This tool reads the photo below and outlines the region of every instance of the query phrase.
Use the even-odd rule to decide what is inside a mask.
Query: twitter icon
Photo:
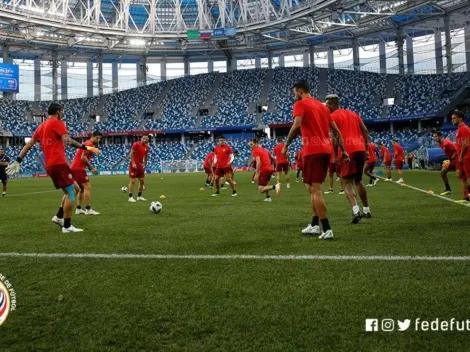
[[[410,326],[411,321],[410,319],[406,319],[403,321],[397,320],[398,326],[398,331],[406,331]]]

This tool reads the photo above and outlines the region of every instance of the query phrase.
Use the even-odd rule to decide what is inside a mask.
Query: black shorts
[[[8,176],[5,174],[0,174],[0,182],[4,185],[6,185],[8,181]]]

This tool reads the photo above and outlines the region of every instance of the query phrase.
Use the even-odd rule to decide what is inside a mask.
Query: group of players
[[[75,214],[94,215],[100,214],[91,208],[91,184],[86,169],[97,175],[98,171],[90,162],[92,154],[99,154],[98,146],[103,135],[99,132],[94,132],[90,139],[81,144],[71,138],[65,124],[62,120],[64,111],[62,106],[57,103],[51,103],[48,107],[48,118],[40,125],[21,151],[15,162],[9,165],[3,149],[0,153],[0,167],[4,173],[1,178],[3,185],[3,197],[6,193],[7,176],[12,175],[20,171],[22,161],[29,151],[37,142],[40,144],[44,157],[47,174],[51,178],[56,189],[61,189],[63,193],[60,207],[56,215],[52,218],[52,222],[60,226],[63,233],[81,232],[84,230],[74,227],[71,223],[74,204],[77,203]],[[131,149],[129,171],[129,202],[136,202],[132,195],[133,189],[137,178],[140,182],[137,201],[146,201],[142,196],[144,185],[145,169],[148,156],[148,149],[149,135],[144,135],[140,141],[134,143]],[[78,149],[70,166],[68,165],[65,152],[65,145]],[[84,210],[81,206],[86,203]]]

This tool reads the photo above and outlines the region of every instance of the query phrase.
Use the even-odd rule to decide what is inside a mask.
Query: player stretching
[[[276,194],[279,195],[281,190],[281,186],[279,182],[275,185],[271,186],[268,185],[272,174],[273,173],[272,162],[274,158],[266,149],[261,147],[257,139],[255,138],[250,140],[249,144],[252,151],[252,155],[256,163],[256,168],[254,180],[258,182],[258,188],[261,193],[266,193],[265,202],[271,202],[271,198],[268,191],[276,190]]]
[[[435,131],[437,132],[433,132],[433,138],[449,159],[450,162],[443,163],[441,171],[441,176],[443,183],[444,181],[445,189],[440,195],[444,195],[443,196],[451,194],[452,192],[447,175],[449,171],[454,171],[457,169],[458,159],[457,149],[454,143],[449,140],[442,137],[442,133],[439,131]]]
[[[81,214],[90,215],[101,215],[91,208],[91,183],[84,168],[88,168],[94,175],[98,174],[98,170],[90,164],[91,152],[83,150],[78,150],[76,153],[71,165],[72,174],[80,189],[77,199],[77,206],[75,214],[77,215]],[[83,143],[86,146],[97,147],[99,144],[103,135],[101,132],[94,132],[91,138]],[[86,210],[82,210],[82,204],[84,201],[86,205]]]
[[[36,142],[40,143],[44,156],[47,173],[52,180],[56,189],[62,189],[63,194],[61,205],[57,214],[52,218],[52,222],[58,225],[62,226],[62,233],[82,232],[83,230],[74,227],[71,223],[73,208],[73,203],[78,192],[79,188],[72,175],[71,170],[67,163],[64,144],[80,149],[90,151],[98,155],[99,149],[81,144],[71,138],[62,119],[63,113],[63,107],[57,103],[51,103],[48,107],[48,112],[49,118],[40,125],[37,129],[29,142],[24,146],[15,162],[10,165],[6,171],[8,175],[12,175],[20,171],[20,165],[23,159]]]
[[[231,147],[225,142],[225,138],[222,136],[218,137],[219,145],[215,147],[214,152],[215,154],[214,159],[214,163],[216,167],[215,174],[215,178],[216,192],[211,195],[216,196],[220,194],[220,178],[225,176],[226,180],[230,185],[232,189],[232,196],[237,196],[234,183],[232,179],[232,170],[231,165],[234,159],[234,156]]]
[[[385,181],[392,181],[391,170],[390,171],[391,163],[391,156],[390,152],[388,148],[384,146],[382,142],[378,142],[377,144],[378,144],[380,151],[383,160],[387,178],[386,177]]]
[[[5,150],[0,148],[0,181],[2,182],[3,188],[2,197],[6,197],[7,187],[8,177],[5,171],[5,170],[8,165],[10,161],[10,159],[6,156],[5,151]]]
[[[398,140],[394,139],[395,140],[392,140],[394,152],[394,164],[399,176],[399,180],[395,182],[399,183],[403,183],[404,182],[403,177],[403,173],[402,171],[404,163],[404,151],[400,144],[399,145]]]
[[[299,179],[300,174],[303,172],[303,151],[301,148],[296,154],[295,158],[296,162],[296,167],[297,171],[296,178],[296,182],[300,182]]]
[[[376,163],[377,161],[377,149],[374,143],[370,142],[368,145],[368,150],[369,156],[366,162],[366,164],[364,168],[364,174],[366,175],[370,178],[369,183],[366,187],[371,187],[376,185],[379,181],[377,177],[373,175],[373,171]]]
[[[463,122],[464,117],[464,113],[460,111],[454,111],[452,118],[452,124],[458,127],[456,138],[456,144],[458,161],[457,166],[458,174],[462,184],[463,193],[464,199],[456,202],[462,203],[466,203],[470,202],[469,194],[470,188],[467,179],[470,175],[470,130],[468,126]]]
[[[207,155],[203,165],[205,172],[207,176],[206,178],[205,185],[207,187],[212,187],[213,185],[213,180],[214,176],[213,171],[213,159],[215,154],[213,150]]]
[[[344,139],[344,143],[349,159],[349,161],[341,160],[341,175],[344,181],[344,186],[347,198],[352,207],[353,214],[351,223],[356,224],[360,221],[362,217],[371,218],[366,189],[362,181],[363,173],[365,162],[368,157],[368,132],[361,118],[355,112],[345,109],[339,108],[339,97],[333,94],[326,97],[326,105],[330,110],[333,121],[335,121]],[[357,203],[353,183],[356,187],[363,206],[363,214],[361,214],[360,209]]]
[[[286,183],[288,190],[290,187],[290,179],[289,162],[288,157],[284,157],[283,153],[282,155],[282,150],[284,146],[284,141],[283,143],[282,139],[278,139],[278,144],[274,147],[273,152],[275,156],[276,170],[276,178],[277,184],[281,184],[281,174],[283,171],[286,177]]]
[[[139,184],[137,201],[146,201],[146,199],[142,197],[142,193],[144,189],[145,171],[148,159],[149,141],[149,135],[143,135],[140,141],[135,142],[132,146],[130,156],[129,174],[130,180],[128,188],[129,192],[128,202],[137,202],[133,197],[133,192],[134,186],[136,179],[139,179]]]
[[[325,180],[327,174],[330,158],[333,151],[330,138],[330,128],[343,153],[343,158],[348,161],[348,156],[344,149],[342,137],[335,123],[331,118],[328,108],[310,95],[309,84],[305,81],[300,81],[294,85],[295,102],[293,110],[294,121],[284,146],[283,153],[286,157],[288,154],[288,148],[294,138],[301,132],[303,148],[303,181],[307,186],[310,196],[313,216],[311,223],[306,228],[302,230],[302,234],[309,234],[313,235],[320,234],[320,222],[322,229],[322,233],[318,238],[324,240],[333,239],[333,234],[327,216],[327,211],[325,201],[321,189],[321,185]]]

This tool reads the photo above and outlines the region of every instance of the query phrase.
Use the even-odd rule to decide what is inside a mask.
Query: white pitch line
[[[367,256],[345,255],[235,255],[206,255],[190,254],[186,255],[166,254],[123,254],[77,253],[18,253],[13,252],[9,253],[0,253],[0,257],[21,257],[44,258],[93,259],[144,259],[167,260],[173,259],[180,260],[276,260],[283,261],[292,260],[315,261],[470,261],[470,256],[387,256],[375,255]]]
[[[428,191],[412,186],[405,183],[401,184],[398,184],[394,181],[390,182],[386,182],[389,183],[396,184],[401,186],[402,187],[407,187],[414,190],[442,199],[450,202],[457,205],[461,205],[465,207],[469,207],[469,205],[464,203],[458,203],[453,199],[433,193],[431,194],[428,193]],[[383,180],[385,180],[385,178],[380,176],[375,176]]]
[[[9,195],[7,194],[6,198],[16,197],[30,195],[39,194],[55,192],[59,191],[57,190],[48,190],[46,191],[42,191],[26,193],[17,194]]]

